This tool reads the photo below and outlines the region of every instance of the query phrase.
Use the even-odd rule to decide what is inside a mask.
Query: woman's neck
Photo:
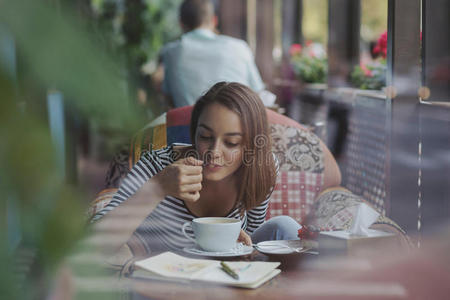
[[[204,192],[205,193],[212,193],[216,194],[219,192],[227,191],[236,190],[236,177],[235,175],[231,175],[219,181],[213,181],[204,179],[202,182],[202,189],[200,193]]]
[[[203,180],[202,185],[202,189],[200,192],[200,199],[194,203],[186,203],[186,205],[193,214],[199,217],[210,216],[225,216],[232,210],[236,203],[238,195],[237,180],[236,176],[232,175],[220,181],[213,181]]]

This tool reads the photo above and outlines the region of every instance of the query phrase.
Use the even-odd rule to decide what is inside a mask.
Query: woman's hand
[[[155,176],[154,177],[159,183],[166,195],[169,195],[181,199],[185,201],[194,202],[198,200],[200,196],[202,178],[203,162],[192,157],[188,157],[176,161],[172,164],[168,166]]]
[[[250,246],[252,245],[252,241],[250,236],[243,230],[241,228],[239,236],[237,241],[242,243],[248,246]]]

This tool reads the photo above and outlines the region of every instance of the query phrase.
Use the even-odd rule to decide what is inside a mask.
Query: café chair
[[[326,230],[348,229],[352,222],[356,206],[360,203],[364,202],[370,205],[366,200],[341,187],[341,174],[335,159],[325,144],[312,132],[297,122],[270,109],[266,109],[272,141],[272,150],[277,157],[280,168],[267,213],[267,219],[280,215],[289,215],[301,224],[310,224],[317,229]],[[189,127],[192,105],[170,110],[152,122],[135,134],[129,146],[118,153],[111,162],[106,179],[105,188],[90,205],[88,215],[92,216],[108,204],[118,187],[120,182],[139,159],[143,152],[155,150],[175,142],[184,143],[191,143]],[[382,214],[370,228],[395,233],[400,244],[409,247],[410,243],[406,233],[395,222]]]

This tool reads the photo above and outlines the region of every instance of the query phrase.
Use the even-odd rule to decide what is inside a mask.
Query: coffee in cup
[[[205,217],[201,218],[196,218],[189,222],[184,223],[182,227],[182,231],[185,236],[200,246],[204,251],[218,252],[231,250],[236,246],[236,242],[239,236],[241,227],[241,223],[239,219],[220,217]],[[192,227],[195,236],[195,240],[190,237],[185,231],[188,226]]]

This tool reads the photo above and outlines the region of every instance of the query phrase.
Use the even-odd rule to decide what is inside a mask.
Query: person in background
[[[179,107],[193,104],[209,87],[220,81],[229,81],[238,82],[248,86],[258,93],[264,90],[265,86],[257,69],[251,49],[245,41],[223,35],[216,34],[217,17],[214,12],[214,7],[210,0],[185,0],[181,5],[179,10],[180,24],[184,32],[180,39],[166,45],[161,52],[164,75],[162,86],[163,92],[168,96],[174,107]]]

